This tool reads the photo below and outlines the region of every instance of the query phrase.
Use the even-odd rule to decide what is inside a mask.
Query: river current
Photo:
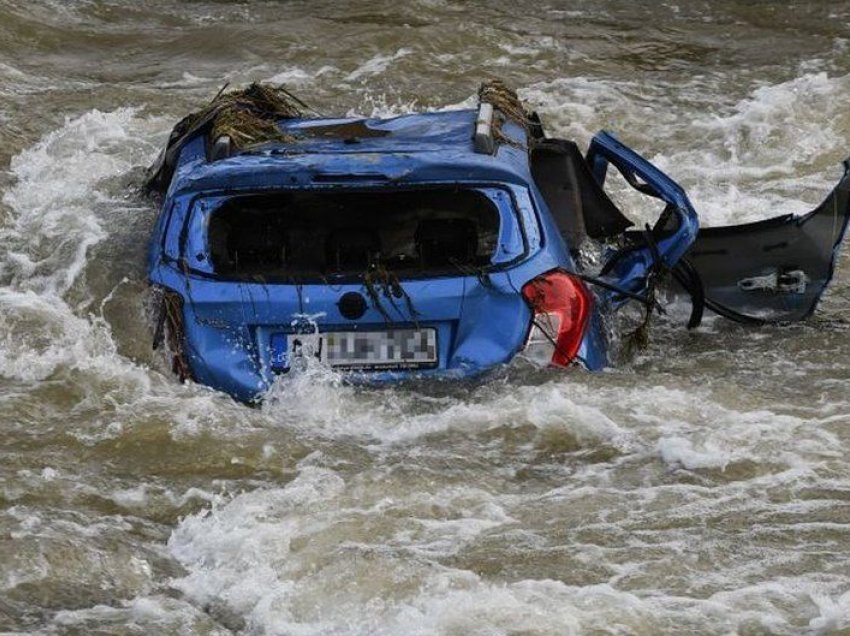
[[[318,367],[283,380],[261,408],[248,408],[201,386],[177,383],[152,349],[146,304],[145,251],[156,211],[135,189],[177,118],[210,99],[224,83],[281,82],[322,113],[385,115],[472,104],[479,81],[496,75],[512,83],[553,133],[587,144],[594,131],[609,128],[684,185],[706,226],[740,222],[811,210],[832,187],[850,150],[850,6],[845,2],[628,1],[572,2],[260,2],[72,0],[0,1],[0,632],[54,634],[410,634],[427,635],[636,634],[850,634],[850,249],[845,249],[830,290],[814,318],[800,325],[751,329],[713,318],[690,334],[683,327],[687,307],[655,322],[647,349],[605,373],[507,370],[481,383],[416,385],[380,389],[350,386]],[[639,202],[622,194],[627,213],[640,217]]]

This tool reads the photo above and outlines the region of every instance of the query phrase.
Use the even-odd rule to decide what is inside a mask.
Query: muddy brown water
[[[178,117],[215,94],[224,82],[281,81],[322,112],[384,115],[469,104],[480,79],[497,75],[516,85],[553,132],[585,144],[597,129],[610,128],[682,182],[707,225],[747,221],[812,208],[836,180],[850,147],[850,5],[842,2],[776,3],[684,0],[660,3],[370,2],[121,2],[114,0],[0,2],[0,630],[16,633],[123,634],[850,634],[850,266],[845,249],[834,283],[816,316],[806,324],[753,330],[712,319],[692,334],[680,327],[687,308],[655,324],[649,348],[628,363],[600,374],[537,372],[515,366],[477,385],[416,385],[377,390],[351,387],[318,368],[281,383],[263,409],[249,409],[199,386],[177,384],[151,350],[144,303],[146,242],[156,211],[131,190]],[[642,215],[641,201],[618,191],[629,214]]]

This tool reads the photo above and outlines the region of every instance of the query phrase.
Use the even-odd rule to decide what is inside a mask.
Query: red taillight
[[[537,277],[523,286],[522,293],[532,310],[533,320],[526,345],[526,353],[542,362],[550,363],[557,366],[566,366],[575,358],[581,343],[590,313],[591,303],[591,295],[581,280],[563,271],[554,270]]]

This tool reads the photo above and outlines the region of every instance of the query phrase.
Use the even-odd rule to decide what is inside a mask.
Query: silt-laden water
[[[212,97],[225,82],[281,81],[321,112],[381,115],[470,104],[480,80],[496,75],[514,84],[555,134],[586,144],[597,129],[610,128],[685,185],[705,224],[735,223],[811,209],[835,183],[850,145],[850,5],[834,2],[512,2],[130,2],[115,0],[0,2],[0,631],[71,634],[850,634],[850,265],[846,249],[830,292],[815,317],[803,325],[750,329],[712,318],[692,334],[683,329],[686,307],[655,323],[649,348],[608,373],[537,372],[517,366],[475,385],[428,384],[379,389],[350,387],[320,368],[284,380],[261,409],[250,409],[199,386],[178,384],[152,350],[145,305],[145,250],[156,211],[133,190],[178,117]],[[629,214],[642,217],[642,201],[617,190]]]

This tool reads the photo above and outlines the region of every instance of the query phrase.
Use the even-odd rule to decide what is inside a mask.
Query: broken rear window
[[[376,266],[406,276],[426,276],[469,271],[490,265],[499,245],[501,218],[499,207],[484,191],[473,189],[425,189],[408,191],[296,191],[231,197],[212,210],[207,221],[207,248],[213,272],[225,278],[276,280],[359,275]],[[506,193],[495,191],[503,199],[510,201]]]

